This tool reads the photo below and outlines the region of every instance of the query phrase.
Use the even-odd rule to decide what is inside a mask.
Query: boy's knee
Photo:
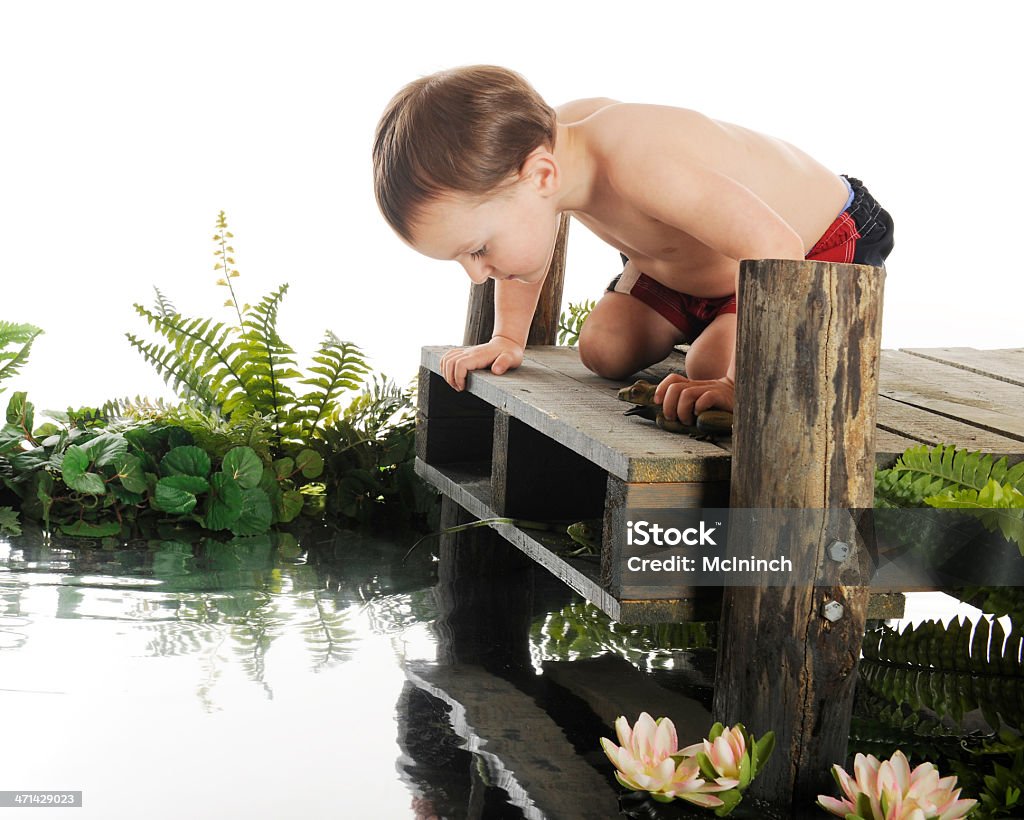
[[[609,343],[607,337],[603,338],[597,334],[589,334],[581,333],[578,344],[578,348],[581,361],[586,367],[597,375],[607,379],[620,380],[627,378],[634,370],[632,361],[627,361],[621,349]]]

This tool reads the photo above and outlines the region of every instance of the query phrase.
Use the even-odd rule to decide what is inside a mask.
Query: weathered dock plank
[[[651,423],[622,415],[625,408],[611,389],[616,383],[601,379],[609,388],[606,393],[537,361],[532,351],[523,366],[512,375],[496,376],[487,371],[476,371],[470,375],[467,392],[518,419],[625,481],[638,482],[683,481],[713,481],[729,479],[730,452],[717,445],[683,436],[651,435]],[[423,348],[422,366],[437,372],[445,347]]]
[[[1010,438],[1024,441],[1024,412],[1022,408],[1023,390],[1016,384],[982,375],[946,364],[899,351],[882,351],[879,393],[885,397]]]
[[[1024,349],[1000,349],[982,350],[964,347],[943,347],[926,349],[914,348],[902,348],[901,352],[940,362],[999,380],[1010,382],[1019,386],[1024,386]]]
[[[502,524],[492,527],[554,576],[622,622],[649,623],[684,619],[715,609],[703,588],[678,587],[672,599],[657,599],[665,590],[634,589],[622,584],[619,547],[613,543],[624,528],[623,509],[726,506],[731,464],[729,442],[711,443],[659,431],[649,421],[623,415],[624,405],[615,396],[622,383],[599,378],[585,368],[573,347],[530,347],[523,367],[500,377],[483,370],[471,374],[466,392],[454,392],[436,372],[445,347],[424,348],[420,392],[417,472],[477,518],[504,516],[534,520],[602,518],[605,538],[601,566],[592,558],[567,558],[565,536]],[[1024,459],[1024,390],[1011,379],[1000,379],[917,354],[883,351],[876,433],[876,465],[887,466],[912,445],[943,443],[1008,457],[1012,463]],[[676,354],[644,373],[652,382],[684,366],[683,355]],[[1011,350],[1002,358],[1015,363]]]

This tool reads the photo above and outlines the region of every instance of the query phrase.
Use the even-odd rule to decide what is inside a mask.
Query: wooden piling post
[[[783,508],[821,511],[819,515],[800,513],[801,526],[784,528],[737,547],[738,555],[772,558],[785,553],[795,563],[793,578],[813,579],[788,587],[730,587],[724,593],[714,708],[715,719],[727,724],[742,722],[757,736],[774,730],[777,744],[771,761],[751,792],[778,805],[792,807],[795,818],[809,815],[817,793],[831,793],[830,765],[845,760],[857,663],[864,632],[868,590],[863,584],[866,550],[858,548],[856,529],[846,510],[873,506],[874,445],[884,268],[789,260],[748,260],[741,263],[737,351],[736,402],[730,504],[733,510]],[[854,546],[850,559],[840,564],[830,559],[827,548],[834,539]],[[823,607],[832,600],[842,606],[842,615],[833,622],[823,617]]]

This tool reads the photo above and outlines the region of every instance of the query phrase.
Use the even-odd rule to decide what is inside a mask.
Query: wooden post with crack
[[[856,672],[865,625],[869,589],[863,585],[869,565],[851,511],[872,507],[878,373],[884,268],[791,260],[748,260],[741,263],[737,350],[737,377],[730,506],[734,510],[803,510],[799,514],[775,513],[786,521],[766,528],[742,545],[729,540],[730,556],[769,558],[787,555],[794,563],[791,586],[727,587],[724,592],[713,714],[727,726],[740,721],[757,737],[774,730],[777,744],[769,764],[751,787],[751,794],[804,817],[813,812],[817,793],[832,794],[831,764],[845,761]],[[844,544],[851,547],[848,559],[837,561]]]

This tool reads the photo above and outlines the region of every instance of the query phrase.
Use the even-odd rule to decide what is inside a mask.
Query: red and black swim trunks
[[[805,258],[809,260],[882,266],[894,246],[893,219],[875,200],[860,180],[844,176],[851,190],[851,198],[846,209],[836,218]],[[735,294],[714,298],[697,297],[675,291],[643,273],[636,273],[634,282],[622,281],[622,273],[613,279],[607,290],[633,295],[664,317],[681,331],[684,341],[693,341],[717,316],[736,312]],[[629,259],[622,255],[624,265]]]

